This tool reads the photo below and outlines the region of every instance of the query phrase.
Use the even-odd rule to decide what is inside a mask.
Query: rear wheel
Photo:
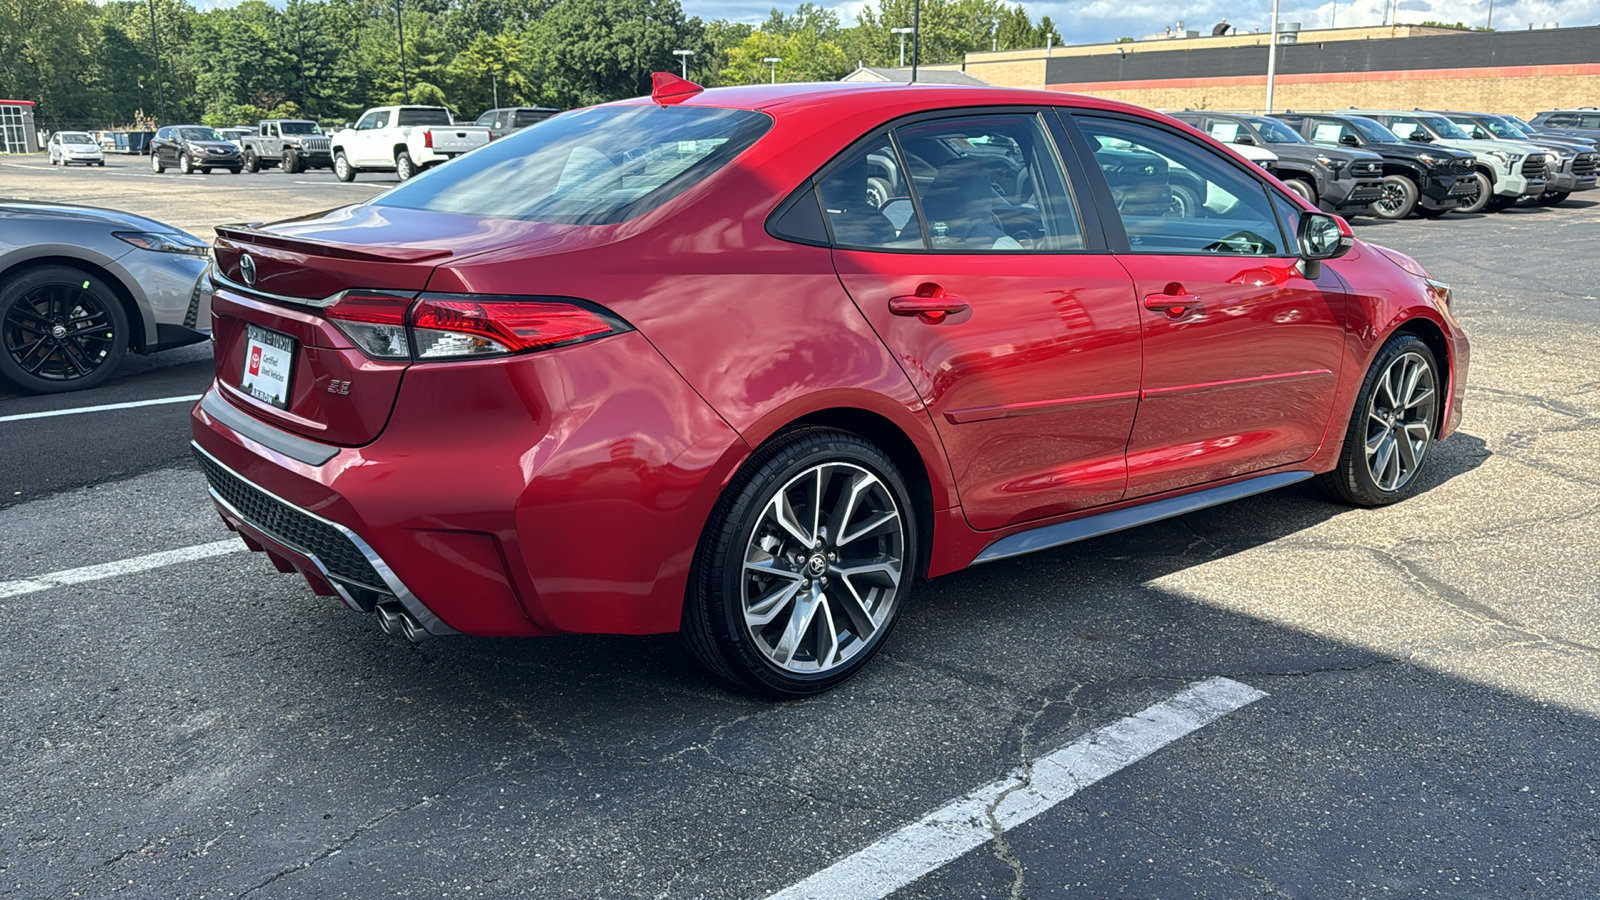
[[[151,164],[151,168],[153,172],[159,174],[163,173],[165,168],[164,164],[157,153],[152,151],[150,156]]]
[[[1481,172],[1475,172],[1467,178],[1476,186],[1474,192],[1465,198],[1463,203],[1456,211],[1465,214],[1473,214],[1481,212],[1488,206],[1493,196],[1493,186],[1488,176]]]
[[[1379,199],[1372,203],[1370,209],[1375,216],[1386,219],[1397,220],[1406,218],[1414,211],[1418,204],[1419,192],[1416,183],[1404,175],[1388,175],[1383,178],[1383,192]]]
[[[259,159],[253,150],[247,150],[244,155],[243,162],[244,170],[250,173],[255,173],[259,172],[261,165]]]
[[[1570,192],[1562,191],[1547,191],[1538,198],[1538,205],[1543,206],[1555,206],[1565,201],[1570,196]]]
[[[65,266],[43,266],[16,274],[0,285],[0,374],[26,391],[37,393],[55,393],[94,387],[110,376],[124,356],[128,345],[128,325],[125,311],[113,290],[104,281],[79,269]]]
[[[1358,506],[1376,507],[1393,503],[1412,493],[1434,442],[1441,403],[1441,382],[1437,361],[1425,342],[1413,334],[1403,333],[1391,337],[1380,350],[1363,383],[1335,470],[1318,477],[1318,486],[1333,497]]]
[[[355,168],[350,164],[346,155],[342,149],[334,152],[333,168],[339,181],[348,183],[354,181],[356,174]]]
[[[1311,184],[1302,179],[1296,178],[1284,179],[1284,184],[1303,199],[1315,205],[1317,200],[1315,191]]]
[[[805,696],[829,689],[856,673],[884,643],[910,590],[917,551],[917,523],[904,480],[892,461],[875,446],[856,435],[819,428],[801,428],[774,439],[751,458],[717,504],[697,550],[681,630],[690,648],[710,669],[756,693],[777,697]]]
[[[396,171],[399,178],[402,181],[408,180],[417,173],[417,169],[408,151],[402,150],[396,154]]]

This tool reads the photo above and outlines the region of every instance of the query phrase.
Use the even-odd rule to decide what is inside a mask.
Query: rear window
[[[398,113],[397,126],[437,125],[453,125],[450,115],[446,109],[421,109],[401,108]]]
[[[486,146],[370,201],[377,205],[560,224],[614,224],[642,215],[712,174],[753,144],[770,129],[771,119],[754,111],[693,107],[621,106],[571,111]]]
[[[543,121],[555,115],[555,111],[541,110],[518,110],[515,115],[515,127],[526,127]]]

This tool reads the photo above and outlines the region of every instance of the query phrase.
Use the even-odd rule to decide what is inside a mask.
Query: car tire
[[[210,167],[200,167],[199,170],[201,174],[205,175],[209,175],[212,171]]]
[[[126,312],[115,291],[103,280],[80,269],[61,265],[47,265],[24,270],[8,276],[0,286],[0,376],[31,393],[55,393],[92,388],[109,378],[128,351],[129,327]]]
[[[298,174],[304,169],[300,163],[298,154],[286,149],[282,156],[280,165],[284,172],[291,174]]]
[[[880,649],[897,620],[914,579],[919,537],[915,510],[901,472],[881,449],[855,434],[807,426],[782,433],[757,450],[737,474],[716,505],[696,550],[680,631],[691,650],[710,670],[754,693],[775,698],[801,697],[830,689],[856,673]]]
[[[354,166],[350,164],[346,155],[343,150],[339,150],[334,153],[333,169],[338,180],[346,183],[354,181],[357,171]]]
[[[1327,495],[1354,506],[1373,507],[1391,504],[1414,492],[1436,438],[1443,386],[1438,363],[1428,344],[1412,333],[1398,333],[1385,342],[1373,362],[1361,386],[1335,470],[1317,477],[1317,484]]]
[[[1563,191],[1547,191],[1538,198],[1537,203],[1541,206],[1555,206],[1560,204],[1567,200],[1571,192]]]
[[[54,167],[58,165],[58,161],[53,155],[49,159],[49,164]]]
[[[881,209],[892,197],[892,189],[890,183],[884,178],[873,176],[866,179],[867,190],[867,201],[875,209]]]
[[[1284,179],[1284,184],[1303,199],[1314,205],[1318,202],[1315,190],[1311,184],[1302,179],[1296,178]]]
[[[408,151],[402,150],[396,154],[396,172],[399,180],[404,181],[408,180],[416,175],[418,170]]]
[[[156,152],[152,151],[150,155],[151,163],[151,168],[154,173],[159,174],[164,174],[165,166]]]
[[[244,170],[253,174],[259,172],[261,165],[260,160],[253,151],[248,150],[244,153],[243,164]]]
[[[1470,201],[1459,206],[1455,211],[1464,214],[1475,214],[1483,211],[1490,203],[1493,198],[1493,187],[1488,177],[1483,172],[1475,172],[1469,177],[1476,180],[1478,189]]]
[[[1416,209],[1420,195],[1416,183],[1411,179],[1403,175],[1388,175],[1383,178],[1383,196],[1369,207],[1373,215],[1383,219],[1398,220],[1406,218]]]
[[[195,167],[192,158],[186,153],[182,153],[179,158],[179,163],[178,167],[180,172],[185,175],[189,175],[195,173]]]
[[[105,162],[106,161],[102,160],[96,163],[97,166],[102,168],[105,166]]]
[[[1169,215],[1180,218],[1190,218],[1197,217],[1202,205],[1202,201],[1198,193],[1185,185],[1171,184],[1169,188],[1172,197]]]
[[[229,167],[228,170],[231,174],[235,174],[236,175],[240,174],[242,170],[241,167]]]

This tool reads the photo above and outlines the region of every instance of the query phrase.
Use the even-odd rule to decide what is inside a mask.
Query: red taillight
[[[616,321],[584,306],[568,302],[503,298],[470,299],[461,297],[425,296],[413,309],[411,322],[415,338],[418,358],[440,358],[516,352],[546,348],[606,335],[618,330]]]
[[[410,359],[411,345],[406,327],[406,313],[412,302],[412,295],[349,291],[341,294],[335,303],[324,311],[325,315],[368,356],[379,359]]]
[[[539,298],[430,294],[414,301],[411,295],[349,290],[323,312],[365,355],[377,359],[435,360],[509,354],[562,346],[627,330],[629,326],[605,311],[582,301]]]
[[[433,141],[433,134],[430,129],[424,132],[424,146],[430,149],[434,146]]]

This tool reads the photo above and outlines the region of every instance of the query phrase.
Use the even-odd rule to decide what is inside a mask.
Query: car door
[[[1124,450],[1137,403],[1140,360],[1137,310],[1130,279],[1105,248],[1098,226],[1084,216],[1080,197],[1052,138],[1053,121],[1036,109],[917,119],[859,142],[818,183],[841,282],[919,391],[947,452],[969,524],[985,530],[1118,501],[1125,490]]]
[[[173,142],[174,136],[174,130],[170,127],[163,127],[157,131],[153,151],[163,163],[176,163],[177,155]]]
[[[1137,170],[1153,184],[1113,191],[1120,174],[1096,185],[1108,239],[1134,282],[1143,337],[1141,399],[1127,449],[1129,497],[1148,495],[1307,460],[1319,448],[1332,408],[1343,343],[1344,290],[1329,266],[1312,282],[1300,271],[1298,253],[1282,219],[1297,208],[1243,165],[1200,142],[1152,122],[1109,114],[1074,114],[1076,147],[1100,161],[1100,171],[1121,173],[1141,155],[1148,160]],[[1184,184],[1202,183],[1204,196],[1198,209],[1182,204],[1163,211],[1145,196],[1159,190],[1163,171],[1186,173]]]
[[[354,151],[356,155],[352,161],[360,165],[372,165],[393,164],[393,159],[386,153],[378,153],[377,148],[378,144],[383,142],[380,130],[387,127],[391,111],[383,110],[365,115],[357,126],[357,131],[354,137]]]

